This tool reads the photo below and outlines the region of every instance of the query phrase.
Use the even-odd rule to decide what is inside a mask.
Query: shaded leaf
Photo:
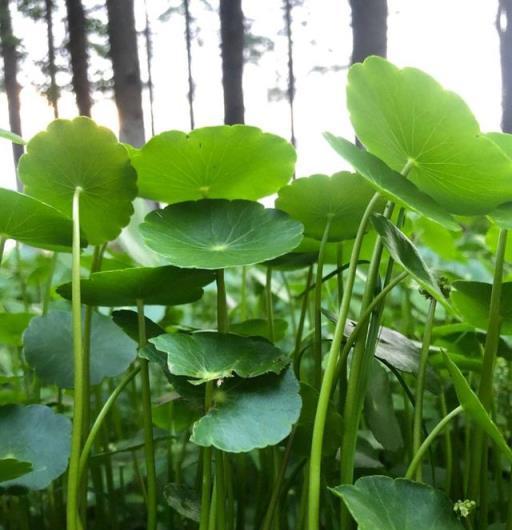
[[[15,458],[0,458],[0,483],[18,478],[32,471],[32,464],[29,462],[18,460]]]

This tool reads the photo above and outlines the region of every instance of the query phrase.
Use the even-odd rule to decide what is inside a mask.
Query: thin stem
[[[229,329],[229,322],[228,313],[227,298],[225,282],[224,270],[217,270],[217,321],[218,331],[221,333],[228,333]]]
[[[1,236],[3,237],[0,237],[0,265],[1,265],[5,248],[5,246],[7,239],[5,236]]]
[[[319,250],[316,273],[314,307],[314,321],[315,325],[314,330],[314,384],[315,388],[319,388],[322,376],[322,315],[321,311],[322,293],[322,283],[323,269],[326,247],[329,235],[332,217],[329,217],[325,226]]]
[[[453,475],[453,454],[452,439],[450,431],[446,431],[445,434],[445,490],[448,496],[450,494],[452,489]],[[444,417],[447,415],[447,409],[446,398],[444,389],[442,387],[440,397],[441,411]]]
[[[292,357],[293,359],[294,369],[296,374],[299,379],[300,377],[299,369],[300,367],[298,361],[300,354],[302,340],[308,304],[309,292],[309,288],[312,282],[313,272],[313,267],[312,265],[308,268],[308,272],[306,282],[306,290],[303,297],[301,309],[297,331],[295,338],[295,345]]]
[[[51,259],[50,265],[50,269],[48,277],[45,286],[43,295],[42,306],[42,314],[46,315],[48,311],[51,298],[51,291],[52,283],[58,258],[58,253],[54,252]]]
[[[425,454],[436,437],[440,434],[453,418],[463,412],[462,406],[458,406],[448,414],[440,420],[440,422],[436,425],[425,439],[416,452],[406,472],[406,478],[412,480],[416,473],[417,468],[419,467]]]
[[[212,494],[211,465],[211,459],[212,451],[211,447],[204,447],[202,450],[202,488],[201,499],[200,522],[199,530],[208,530],[209,526],[210,504],[210,498]],[[206,414],[211,407],[213,395],[213,381],[209,381],[206,383],[205,394],[205,401],[204,406],[205,412]]]
[[[497,355],[502,321],[502,316],[500,311],[502,290],[504,264],[508,233],[507,229],[500,229],[494,275],[489,312],[489,320],[484,349],[484,354],[478,395],[483,405],[488,411],[491,407],[494,369]],[[472,435],[471,441],[470,470],[467,497],[478,502],[480,494],[480,478],[482,470],[482,456],[485,445],[486,436],[482,429],[475,426]]]
[[[416,454],[421,444],[422,436],[423,405],[427,367],[430,348],[432,337],[432,331],[434,323],[436,306],[436,300],[431,298],[425,328],[416,383],[415,402],[413,425],[413,454]],[[416,474],[416,481],[422,481],[422,468],[418,467]]]
[[[354,243],[342,301],[333,339],[327,358],[327,364],[320,390],[313,430],[310,463],[308,501],[308,530],[319,530],[319,519],[322,453],[325,425],[331,392],[335,378],[340,349],[344,334],[345,326],[349,311],[351,298],[356,275],[357,264],[362,244],[370,216],[380,200],[380,194],[376,193],[371,200],[361,220]]]
[[[137,366],[130,371],[117,386],[104,404],[97,416],[91,428],[83,447],[80,458],[79,471],[79,479],[81,482],[84,477],[84,471],[93,445],[105,419],[123,390],[137,374],[141,370],[140,366]]]
[[[71,449],[68,473],[66,518],[68,530],[78,530],[80,527],[78,505],[80,484],[79,479],[79,467],[82,444],[82,439],[85,397],[85,382],[82,371],[82,329],[81,306],[80,277],[80,214],[79,201],[82,188],[77,186],[73,195],[72,212],[73,227],[72,250],[72,320],[73,342],[74,374],[74,404]]]
[[[144,450],[146,466],[147,484],[147,530],[155,530],[157,523],[157,493],[153,430],[150,383],[149,374],[149,362],[145,359],[139,358],[141,378],[143,416]],[[144,304],[142,300],[137,300],[139,347],[143,347],[147,344],[144,311]]]
[[[274,322],[273,300],[272,295],[272,267],[268,266],[266,273],[265,293],[266,305],[267,317],[269,340],[273,343],[275,339]]]

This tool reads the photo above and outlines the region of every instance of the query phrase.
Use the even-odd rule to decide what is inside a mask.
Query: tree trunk
[[[45,20],[47,28],[48,61],[48,70],[50,78],[50,82],[47,97],[53,109],[54,119],[59,117],[58,101],[59,99],[59,88],[56,81],[56,73],[55,48],[53,28],[53,0],[45,0]]]
[[[194,100],[194,85],[192,73],[192,65],[191,42],[192,38],[191,33],[191,18],[189,6],[189,0],[184,0],[185,28],[185,33],[187,56],[188,78],[188,95],[190,127],[192,131],[195,127],[194,106],[193,104]]]
[[[496,22],[500,43],[501,70],[502,78],[502,130],[509,133],[512,132],[512,0],[499,0],[499,4]]]
[[[68,31],[69,41],[68,48],[71,56],[72,78],[72,83],[78,109],[80,115],[87,116],[91,116],[91,109],[92,105],[90,81],[88,75],[88,48],[86,28],[86,19],[83,6],[81,0],[66,0]]]
[[[134,0],[107,0],[108,18],[108,29],[110,45],[110,55],[112,62],[114,74],[114,89],[115,99],[118,110],[120,126],[120,140],[136,147],[141,146],[144,142],[144,128],[142,104],[142,87],[138,54],[137,37],[135,26],[134,7]]]
[[[241,5],[241,0],[220,0],[221,46],[224,98],[224,120],[226,124],[244,123],[243,73],[244,57],[244,18]]]
[[[295,84],[293,53],[292,24],[292,5],[291,0],[284,0],[285,24],[287,40],[288,62],[288,87],[287,92],[290,111],[290,121],[291,143],[296,147],[295,127],[294,114]]]
[[[364,59],[370,55],[378,55],[385,57],[387,53],[387,17],[388,11],[387,4],[387,0],[350,0],[352,15],[353,45],[352,60],[352,64],[364,61]]]
[[[13,35],[11,18],[9,0],[0,0],[0,38],[2,55],[4,70],[4,82],[8,103],[9,121],[11,131],[22,136],[20,110],[20,101],[19,94],[20,88],[17,81],[18,59],[17,51],[18,39]],[[16,144],[12,144],[14,162],[16,170],[19,159],[23,153],[23,146]],[[22,189],[22,184],[16,176],[16,182],[18,191]]]

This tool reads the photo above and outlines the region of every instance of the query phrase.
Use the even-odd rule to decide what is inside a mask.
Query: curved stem
[[[81,307],[80,276],[80,212],[79,203],[81,188],[77,187],[73,195],[72,212],[73,227],[72,250],[72,320],[73,342],[74,376],[74,401],[71,449],[68,473],[66,517],[68,530],[78,530],[80,527],[78,507],[79,493],[79,465],[81,453],[85,398],[84,394],[85,388],[85,382],[82,371],[82,330]]]
[[[406,473],[405,478],[412,480],[415,474],[417,469],[430,446],[434,440],[443,430],[450,421],[463,411],[462,406],[458,406],[443,418],[432,430],[415,453]]]
[[[428,312],[423,339],[416,385],[414,414],[413,427],[413,454],[416,454],[421,444],[422,436],[423,405],[427,365],[432,336],[432,331],[434,323],[436,306],[436,299],[431,299]],[[416,481],[422,481],[422,470],[420,466],[416,473]]]
[[[147,530],[155,530],[157,523],[157,500],[156,477],[153,433],[153,429],[149,372],[149,362],[145,359],[139,358],[141,378],[143,417],[144,450],[146,466],[147,484]],[[146,332],[144,312],[144,305],[142,300],[137,300],[138,327],[139,345],[141,348],[146,345]]]
[[[313,430],[310,460],[308,501],[308,530],[319,530],[319,518],[322,454],[323,440],[328,407],[331,392],[335,378],[341,343],[343,339],[346,321],[348,317],[352,292],[355,280],[358,259],[365,233],[369,222],[370,216],[380,199],[380,194],[376,193],[371,200],[361,220],[354,243],[342,301],[333,339],[327,358],[327,364],[320,390]]]

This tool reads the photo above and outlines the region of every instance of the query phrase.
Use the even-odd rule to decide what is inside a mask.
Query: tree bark
[[[136,147],[141,146],[144,142],[144,128],[142,102],[142,87],[138,54],[137,37],[135,26],[134,5],[134,0],[107,0],[108,18],[108,28],[110,47],[110,55],[112,62],[114,74],[114,89],[115,99],[118,110],[120,126],[120,140]]]
[[[92,99],[91,98],[91,88],[88,73],[88,46],[86,28],[86,19],[84,9],[81,0],[66,0],[68,31],[69,42],[68,47],[71,56],[72,82],[79,114],[85,116],[91,116]]]
[[[295,78],[294,69],[293,50],[292,25],[292,4],[291,0],[284,0],[285,25],[287,40],[288,64],[288,87],[287,92],[290,111],[290,127],[291,141],[292,145],[296,146],[294,111],[294,104],[296,88],[295,87]]]
[[[45,20],[47,28],[48,61],[48,70],[50,81],[47,97],[53,109],[54,119],[59,117],[58,101],[59,99],[59,88],[57,84],[56,77],[57,71],[55,57],[55,46],[53,28],[53,0],[45,0]]]
[[[243,73],[244,59],[244,17],[241,5],[241,0],[220,0],[221,46],[224,99],[224,120],[226,124],[244,123]]]
[[[509,133],[512,132],[512,0],[499,0],[499,4],[496,23],[500,44],[501,73],[502,75],[502,130]]]
[[[387,17],[388,13],[387,0],[349,0],[352,13],[352,19],[353,41],[352,64],[364,61],[365,58],[371,55],[378,55],[385,57],[387,53]]]
[[[10,10],[10,4],[9,0],[0,0],[0,38],[2,55],[4,70],[4,82],[8,103],[9,121],[11,131],[21,136],[22,134],[20,110],[20,100],[19,96],[20,88],[17,81],[18,63],[18,54],[17,50],[18,40],[13,34]],[[19,159],[23,153],[23,146],[16,144],[12,144],[14,163],[16,171]],[[18,178],[16,172],[16,184],[19,191],[22,189],[22,185]]]
[[[192,63],[191,42],[192,38],[191,31],[191,20],[189,0],[184,0],[185,29],[185,33],[187,56],[188,80],[188,94],[187,94],[189,106],[189,111],[190,127],[192,131],[195,127],[194,106],[194,85],[192,73]]]

